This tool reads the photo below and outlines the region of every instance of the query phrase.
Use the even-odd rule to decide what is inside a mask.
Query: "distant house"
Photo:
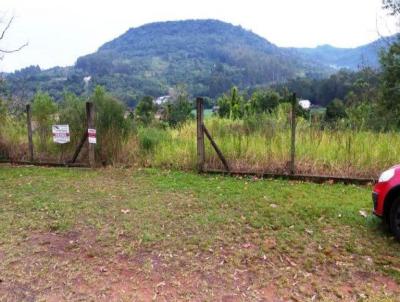
[[[301,100],[300,99],[299,104],[303,109],[307,110],[311,108],[311,101],[307,100]]]
[[[154,102],[157,105],[162,105],[168,102],[171,98],[171,96],[167,95],[165,96],[161,96],[155,99]]]

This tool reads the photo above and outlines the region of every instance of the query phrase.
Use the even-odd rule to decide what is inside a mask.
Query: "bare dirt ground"
[[[350,301],[366,300],[369,295],[379,293],[375,298],[392,295],[392,299],[399,294],[400,287],[393,279],[373,270],[369,272],[352,266],[352,263],[334,261],[318,268],[312,274],[302,270],[304,263],[296,263],[287,256],[273,253],[267,257],[258,259],[255,246],[250,243],[234,247],[222,247],[217,251],[176,253],[153,250],[149,248],[141,249],[130,256],[122,254],[108,255],[101,252],[106,248],[95,240],[96,236],[91,230],[83,232],[69,232],[65,234],[45,233],[33,234],[20,244],[19,249],[26,252],[6,264],[6,270],[14,273],[19,272],[22,282],[8,282],[6,275],[0,285],[0,295],[4,301],[211,301],[263,301],[267,302],[280,301],[320,301],[322,296],[325,301],[341,300]],[[234,259],[238,248],[245,250],[246,256],[237,267],[227,264]]]

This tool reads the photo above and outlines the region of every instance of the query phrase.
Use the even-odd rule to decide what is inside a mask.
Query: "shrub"
[[[231,90],[229,95],[225,94],[216,101],[219,107],[218,113],[220,117],[228,117],[232,119],[240,119],[244,116],[246,109],[246,102],[244,99],[243,95],[241,95],[237,87],[233,87]]]
[[[85,103],[83,99],[78,97],[72,93],[65,93],[63,99],[62,103],[60,105],[60,109],[59,120],[60,124],[68,124],[70,129],[71,141],[70,147],[74,149],[76,145],[80,139],[84,132],[86,128],[86,124]]]
[[[138,131],[139,147],[146,153],[150,153],[154,152],[157,146],[164,140],[169,137],[168,132],[164,130],[155,128],[149,128],[145,127],[147,128],[140,128]]]
[[[141,99],[137,106],[135,110],[135,117],[139,123],[143,124],[144,125],[149,125],[154,120],[154,116],[156,108],[155,107],[153,103],[153,98],[149,96],[145,96],[145,97]]]
[[[277,92],[270,90],[256,90],[252,95],[250,101],[250,105],[252,113],[260,114],[261,113],[267,113],[265,112],[271,113],[278,105],[279,104],[280,96]]]
[[[52,97],[47,93],[43,93],[39,91],[34,97],[32,108],[32,115],[34,119],[38,125],[39,136],[40,140],[39,149],[43,150],[46,144],[46,141],[50,133],[51,125],[55,118],[55,114],[57,111],[57,107]]]
[[[13,116],[9,114],[7,114],[4,119],[3,123],[0,127],[0,158],[8,159],[13,160],[20,160],[27,159],[28,150],[27,141],[27,130],[26,123],[25,119],[20,119]]]
[[[192,110],[192,105],[188,100],[187,98],[183,97],[179,97],[178,99],[174,101],[167,104],[166,109],[166,120],[170,126],[175,127],[183,123],[189,119],[194,117],[193,116],[191,112]]]
[[[103,163],[109,163],[118,157],[118,153],[120,150],[121,144],[128,134],[130,129],[128,120],[124,118],[125,110],[125,106],[115,98],[106,93],[105,89],[103,87],[97,86],[91,98],[94,104],[96,113],[97,146],[96,150],[98,155]]]
[[[326,108],[325,119],[328,122],[334,122],[340,119],[346,118],[347,116],[345,109],[344,102],[338,99],[334,99]]]

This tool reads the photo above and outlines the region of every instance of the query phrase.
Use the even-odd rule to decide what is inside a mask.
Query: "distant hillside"
[[[389,37],[379,39],[369,44],[354,48],[339,48],[328,45],[324,45],[313,48],[288,48],[295,51],[296,51],[303,60],[312,60],[322,65],[331,67],[337,69],[345,68],[355,70],[367,66],[375,68],[379,68],[379,54],[381,50],[385,49],[397,39],[397,34]]]
[[[41,70],[37,67],[32,67],[7,75],[8,91],[21,97],[30,97],[38,88],[49,92],[56,97],[60,96],[65,89],[80,94],[84,93],[83,76],[92,76],[91,85],[101,84],[130,105],[134,105],[137,100],[145,95],[157,96],[167,94],[170,88],[179,84],[184,84],[191,95],[198,95],[214,97],[226,91],[233,85],[243,88],[279,83],[298,76],[323,77],[335,72],[335,68],[346,67],[354,69],[363,62],[372,66],[377,66],[377,58],[378,48],[374,43],[354,49],[340,49],[329,46],[323,46],[311,49],[280,48],[261,37],[241,27],[215,20],[188,20],[180,21],[153,23],[130,29],[124,34],[100,47],[97,52],[78,58],[74,66],[63,68],[58,67],[47,70]]]
[[[119,80],[113,88],[134,87],[141,90],[145,94],[156,95],[166,93],[169,87],[181,83],[186,83],[192,94],[214,96],[226,91],[233,84],[243,87],[262,85],[273,82],[279,82],[312,70],[311,65],[299,59],[290,52],[280,48],[261,37],[240,27],[214,20],[191,20],[185,21],[154,23],[131,29],[121,36],[112,41],[105,44],[95,53],[77,59],[76,67],[94,76],[100,82],[111,87],[109,75]]]

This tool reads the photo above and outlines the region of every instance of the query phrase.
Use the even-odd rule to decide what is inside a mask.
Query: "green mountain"
[[[95,53],[79,58],[75,67],[86,72],[91,75],[99,82],[113,89],[124,89],[129,86],[138,89],[144,94],[155,95],[165,94],[170,87],[183,83],[187,85],[190,92],[195,95],[215,96],[225,91],[235,84],[241,87],[246,87],[283,81],[294,76],[304,75],[308,71],[312,71],[311,66],[293,55],[291,51],[280,48],[261,37],[240,27],[214,20],[189,20],[185,21],[154,23],[131,29],[121,36],[112,41],[105,44]]]
[[[323,77],[334,72],[336,68],[345,67],[354,68],[360,63],[360,56],[375,58],[371,62],[376,66],[377,51],[373,47],[367,46],[351,50],[339,49],[327,46],[310,49],[280,48],[261,37],[241,27],[215,20],[188,20],[180,21],[153,23],[130,29],[124,34],[100,47],[97,52],[78,58],[74,66],[64,68],[58,67],[41,71],[39,67],[29,67],[6,76],[7,87],[8,92],[21,98],[29,98],[39,89],[49,92],[58,99],[65,89],[80,94],[84,93],[83,77],[91,76],[90,88],[98,84],[103,85],[115,95],[132,105],[141,97],[145,95],[158,96],[167,94],[170,89],[176,85],[185,85],[189,93],[194,96],[200,95],[214,97],[226,91],[233,85],[245,88],[275,84],[300,76]]]
[[[313,48],[288,48],[294,51],[304,60],[312,60],[317,63],[326,66],[336,69],[340,69],[344,68],[352,70],[356,70],[365,67],[379,68],[379,55],[380,51],[387,49],[389,45],[396,41],[399,37],[396,35],[385,37],[386,38],[381,38],[371,43],[354,48],[339,48],[328,45],[323,45]]]

